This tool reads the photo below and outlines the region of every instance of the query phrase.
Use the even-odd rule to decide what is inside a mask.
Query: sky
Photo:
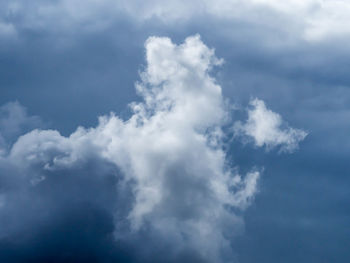
[[[191,1],[89,0],[85,1],[69,0],[32,1],[4,0],[0,2],[0,262],[8,263],[33,262],[93,262],[98,263],[121,262],[125,263],[154,262],[242,263],[319,262],[345,263],[350,261],[350,165],[348,161],[350,150],[349,132],[350,128],[350,17],[350,2],[343,0],[195,0]]]

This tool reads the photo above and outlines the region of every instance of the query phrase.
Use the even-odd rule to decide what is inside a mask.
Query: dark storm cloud
[[[7,164],[1,164],[1,194],[6,196],[6,201],[1,208],[0,262],[154,262],[154,260],[172,262],[205,262],[193,251],[189,250],[173,255],[167,254],[174,249],[165,243],[161,244],[153,243],[161,239],[147,230],[131,236],[129,226],[125,220],[132,202],[131,193],[126,193],[127,189],[118,187],[118,181],[121,175],[114,165],[95,160],[88,160],[86,164],[76,168],[54,172],[43,172],[39,170],[32,171],[46,177],[44,181],[34,186],[35,181],[27,181],[23,174],[17,175],[16,168],[3,167]],[[128,234],[128,239],[115,239],[115,233],[118,229],[118,235]]]
[[[2,209],[1,223],[2,225],[0,258],[2,262],[112,262],[124,262],[128,257],[128,252],[115,242],[113,237],[114,223],[112,212],[116,205],[121,206],[116,200],[117,195],[115,177],[101,170],[97,174],[87,166],[81,169],[66,171],[62,171],[58,174],[46,174],[46,181],[34,187],[30,186],[35,182],[18,183],[7,186],[2,192],[6,195],[6,201]],[[5,176],[12,177],[16,175],[9,170]],[[122,208],[118,207],[118,211],[122,211]]]

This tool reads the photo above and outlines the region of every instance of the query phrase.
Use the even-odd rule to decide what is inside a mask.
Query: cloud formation
[[[27,110],[21,105],[17,102],[10,102],[5,104],[0,107],[0,154],[3,153],[4,155],[11,143],[12,143],[17,139],[19,135],[23,134],[31,130],[36,127],[42,127],[42,122],[39,117],[35,116],[28,116]]]
[[[347,1],[319,0],[287,0],[282,2],[277,0],[253,0],[245,1],[241,0],[197,1],[163,1],[155,0],[146,2],[137,0],[119,1],[104,0],[100,1],[89,0],[85,2],[61,0],[52,2],[42,1],[36,1],[30,5],[22,1],[4,1],[1,5],[0,36],[15,36],[16,31],[26,29],[46,30],[48,26],[51,31],[73,33],[76,27],[88,32],[100,30],[109,26],[119,16],[127,16],[140,23],[156,18],[168,24],[186,21],[203,16],[207,16],[220,20],[225,19],[229,24],[238,21],[256,26],[271,28],[296,38],[312,42],[325,40],[329,37],[340,37],[349,36],[350,21],[347,15],[350,9],[350,5]]]
[[[187,38],[182,44],[176,45],[169,38],[151,37],[145,43],[147,65],[136,88],[144,101],[130,103],[132,114],[126,121],[113,114],[99,118],[99,124],[94,128],[79,128],[68,137],[62,136],[58,131],[36,129],[19,137],[7,154],[0,157],[1,183],[0,240],[6,249],[0,250],[0,257],[8,262],[46,261],[57,258],[55,262],[86,261],[87,256],[94,262],[108,262],[117,260],[137,262],[147,262],[154,258],[169,262],[226,262],[232,259],[231,239],[242,229],[243,221],[239,212],[247,208],[256,194],[259,171],[253,170],[243,176],[232,166],[229,155],[225,150],[225,134],[222,127],[230,122],[229,112],[224,101],[221,88],[209,74],[212,68],[222,64],[222,60],[195,35]],[[286,150],[294,149],[298,141],[306,137],[302,131],[290,129],[286,131],[278,129],[281,123],[280,116],[266,109],[263,101],[255,100],[246,125],[241,126],[241,130],[254,137],[258,145],[274,146],[281,143]],[[26,116],[17,103],[11,105],[16,109],[22,119]],[[47,244],[42,254],[34,252],[42,243]],[[88,255],[83,251],[90,249]],[[133,255],[127,253],[134,249]]]
[[[279,114],[267,109],[265,103],[261,100],[255,99],[250,101],[250,109],[248,109],[248,118],[246,123],[236,122],[234,126],[235,135],[253,139],[256,146],[260,147],[265,146],[268,150],[273,148],[279,146],[281,151],[291,152],[297,149],[299,142],[303,140],[307,135],[305,131],[298,129],[291,128],[284,122]]]

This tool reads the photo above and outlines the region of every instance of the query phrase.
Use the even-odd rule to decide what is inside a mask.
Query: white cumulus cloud
[[[136,84],[137,91],[143,98],[142,102],[134,102],[130,104],[132,111],[131,117],[125,120],[112,113],[108,116],[100,116],[98,127],[90,128],[80,127],[68,137],[62,136],[57,130],[44,130],[36,129],[23,135],[14,143],[9,152],[0,156],[0,164],[4,164],[25,182],[30,182],[29,187],[38,187],[45,182],[50,173],[59,176],[60,171],[75,171],[88,163],[94,164],[99,163],[102,168],[106,163],[113,164],[123,175],[123,179],[118,183],[119,191],[125,187],[131,187],[131,191],[120,191],[128,195],[124,197],[132,205],[123,219],[117,218],[115,235],[117,239],[123,239],[147,229],[171,245],[175,253],[191,249],[210,262],[223,262],[225,257],[232,254],[230,241],[242,226],[244,219],[234,211],[247,209],[257,193],[260,174],[256,169],[241,176],[230,160],[225,143],[225,133],[222,127],[227,125],[230,120],[227,104],[224,100],[221,88],[209,73],[212,68],[222,64],[223,60],[216,57],[213,49],[208,48],[201,40],[198,34],[187,38],[182,44],[176,45],[167,37],[149,37],[145,44],[147,65],[141,75],[141,81]],[[282,144],[283,149],[290,150],[294,149],[299,141],[305,137],[306,133],[292,128],[280,129],[282,121],[280,116],[267,109],[262,101],[254,99],[247,123],[236,126],[237,131],[253,137],[257,145],[271,147]],[[4,109],[10,108],[15,121],[6,120],[6,127],[17,132],[19,121],[28,120],[24,110],[16,103],[7,105]],[[130,233],[118,232],[119,220],[130,225]],[[4,192],[0,215],[8,197]]]
[[[34,187],[45,180],[45,172],[56,171],[78,166],[89,160],[104,160],[116,165],[125,176],[124,183],[131,183],[134,201],[126,219],[130,223],[131,231],[136,232],[147,225],[165,239],[170,240],[179,250],[194,249],[203,257],[213,262],[219,262],[223,255],[231,253],[229,240],[242,225],[242,218],[232,212],[233,208],[244,210],[255,196],[259,172],[253,171],[244,176],[238,174],[227,162],[228,157],[223,147],[223,134],[222,127],[228,120],[221,88],[209,74],[211,68],[223,62],[215,57],[214,50],[207,47],[198,35],[186,38],[183,44],[176,45],[168,38],[150,37],[145,44],[147,65],[136,87],[144,102],[130,104],[133,113],[129,119],[123,120],[114,114],[100,117],[98,127],[87,129],[80,127],[68,137],[64,137],[56,130],[35,130],[20,137],[13,146],[8,156],[3,157],[9,163],[14,164],[21,173],[28,176]]]
[[[308,135],[305,131],[288,127],[283,127],[283,121],[280,115],[268,109],[263,101],[258,99],[255,99],[250,102],[251,107],[248,111],[248,120],[243,124],[240,122],[236,122],[234,126],[235,134],[239,136],[242,135],[253,139],[256,146],[260,147],[265,146],[269,149],[274,147],[281,146],[281,150],[289,152],[293,151],[298,148],[298,143],[304,139]]]

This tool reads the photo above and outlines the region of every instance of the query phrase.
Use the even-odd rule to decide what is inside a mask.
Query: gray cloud
[[[0,37],[13,38],[19,37],[18,31],[27,30],[47,30],[70,36],[77,30],[87,33],[97,32],[106,29],[112,24],[116,17],[125,16],[138,23],[142,24],[155,19],[159,20],[165,25],[173,25],[179,22],[187,22],[199,17],[209,17],[213,19],[223,19],[229,25],[239,22],[261,27],[267,30],[272,29],[276,32],[282,33],[297,41],[304,41],[312,43],[327,41],[327,37],[348,39],[349,33],[348,27],[349,21],[347,14],[350,6],[346,1],[316,0],[296,1],[290,0],[281,2],[276,0],[252,0],[246,1],[238,0],[232,1],[226,0],[214,1],[210,0],[202,1],[168,1],[165,5],[163,1],[156,0],[145,2],[136,0],[115,2],[110,0],[97,1],[85,1],[83,5],[78,1],[71,1],[62,0],[58,1],[36,1],[30,4],[20,1],[4,1],[1,6],[2,12],[0,23]],[[275,45],[277,38],[273,41],[267,41],[267,45]]]
[[[10,102],[0,107],[0,152],[5,153],[11,145],[18,137],[20,135],[25,133],[34,128],[40,127],[44,126],[40,118],[36,116],[29,116],[26,109],[16,101],[17,102]]]

